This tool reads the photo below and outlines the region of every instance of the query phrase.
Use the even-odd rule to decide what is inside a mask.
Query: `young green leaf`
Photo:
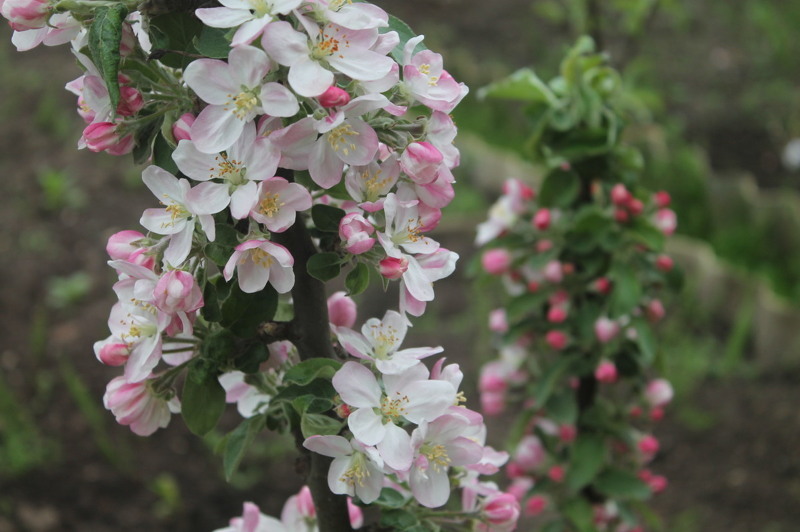
[[[369,286],[370,270],[366,264],[359,262],[348,274],[345,281],[345,286],[349,295],[357,295],[363,292]]]
[[[127,7],[121,2],[108,7],[100,7],[96,9],[94,19],[89,29],[88,41],[93,63],[98,69],[107,87],[112,109],[116,112],[120,97],[120,92],[118,78],[120,63],[120,45],[122,34],[122,25],[128,13]]]
[[[225,408],[225,391],[218,381],[216,376],[207,374],[199,365],[191,365],[185,381],[181,398],[181,414],[189,430],[199,436],[205,435],[215,427]]]
[[[340,257],[337,253],[329,252],[318,253],[310,257],[307,263],[307,272],[313,277],[323,282],[326,282],[338,276],[342,266]]]
[[[325,358],[313,358],[299,363],[287,370],[283,380],[287,383],[293,383],[303,386],[308,384],[315,379],[320,378],[330,379],[341,368],[342,364],[336,360]]]
[[[327,205],[319,204],[313,206],[311,212],[312,221],[317,229],[324,232],[338,233],[340,220],[346,215],[345,211],[341,209]]]

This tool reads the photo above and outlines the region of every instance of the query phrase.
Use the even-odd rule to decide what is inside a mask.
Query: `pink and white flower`
[[[442,380],[428,380],[429,373],[423,364],[418,364],[397,375],[383,375],[384,392],[371,370],[356,362],[346,362],[333,378],[333,384],[343,401],[354,409],[347,419],[349,428],[357,440],[368,446],[376,446],[381,456],[388,466],[399,471],[407,470],[411,465],[413,455],[409,434],[398,424],[405,420],[418,424],[425,420],[433,420],[445,413],[448,407],[455,403],[456,391],[450,383]]]
[[[289,183],[286,179],[279,177],[272,177],[261,182],[258,186],[255,202],[250,211],[250,217],[264,225],[272,232],[283,232],[295,223],[297,211],[306,211],[312,207],[312,196],[306,188],[296,183]]]
[[[180,266],[188,256],[191,248],[196,222],[198,222],[209,241],[215,240],[215,227],[212,215],[224,209],[228,202],[227,198],[216,193],[210,183],[203,183],[194,188],[190,187],[189,182],[185,179],[179,179],[157,166],[149,166],[143,171],[142,180],[165,207],[146,209],[140,220],[141,225],[154,233],[169,236],[169,243],[164,255],[165,260],[173,266]]]
[[[104,406],[114,414],[118,423],[122,425],[128,425],[135,434],[142,436],[149,436],[159,428],[165,428],[169,423],[172,413],[180,412],[180,404],[176,396],[169,400],[156,396],[152,391],[147,381],[141,382],[133,382],[123,377],[117,377],[108,383],[103,399]]]
[[[262,239],[252,239],[237,245],[234,252],[223,269],[223,276],[226,281],[230,281],[235,271],[237,272],[239,286],[244,293],[252,293],[260,291],[269,283],[273,286],[278,293],[288,293],[294,285],[295,278],[293,269],[294,259],[284,246]]]
[[[334,494],[345,494],[359,497],[363,503],[369,504],[378,498],[384,482],[383,461],[374,447],[367,447],[355,440],[348,441],[343,436],[311,436],[304,441],[303,446],[308,449],[319,454],[334,458],[328,473],[328,486]]]
[[[415,47],[423,40],[424,36],[417,36],[406,43],[404,50],[403,85],[410,96],[419,101],[424,105],[434,110],[449,113],[469,91],[463,83],[457,83],[443,67],[443,61],[440,54],[425,49],[413,55]]]
[[[231,45],[235,47],[250,43],[259,36],[270,23],[277,19],[277,15],[286,15],[299,6],[302,0],[221,0],[222,7],[202,8],[195,11],[196,16],[207,26],[218,28],[238,28],[233,37]]]
[[[374,226],[370,223],[360,214],[356,212],[351,212],[343,217],[340,221],[339,228],[339,236],[344,242],[344,246],[345,250],[354,255],[365,253],[374,247],[376,240],[370,236],[375,232]]]
[[[244,126],[259,114],[281,117],[291,117],[299,111],[299,105],[293,93],[277,82],[263,82],[273,65],[263,50],[247,45],[242,45],[232,49],[227,62],[213,59],[199,59],[189,64],[184,71],[184,78],[187,84],[208,106],[202,110],[192,126],[191,135],[197,149],[205,153],[216,153],[230,148],[243,132]]]
[[[349,29],[330,23],[321,28],[304,17],[300,18],[309,36],[296,30],[288,22],[282,21],[270,24],[264,31],[261,43],[264,49],[279,64],[289,67],[288,81],[293,90],[303,97],[317,97],[324,93],[334,82],[334,74],[327,66],[355,80],[364,81],[380,79],[389,73],[394,63],[393,59],[370,50],[378,38],[378,29],[365,29],[359,30]]]
[[[443,347],[431,347],[399,349],[407,332],[406,320],[396,311],[388,310],[381,321],[373,317],[365,322],[361,330],[361,334],[346,328],[337,329],[337,333],[340,344],[354,357],[373,361],[379,371],[383,374],[398,374],[419,363],[420,359],[442,352]]]

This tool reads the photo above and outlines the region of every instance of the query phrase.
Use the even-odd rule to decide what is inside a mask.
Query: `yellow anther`
[[[351,141],[350,137],[360,135],[348,124],[343,124],[330,131],[327,136],[327,140],[331,148],[336,152],[341,151],[343,155],[347,156],[350,152],[355,150],[357,146]]]
[[[285,204],[285,202],[281,202],[278,193],[268,193],[259,201],[259,211],[266,216],[271,217],[275,216]]]

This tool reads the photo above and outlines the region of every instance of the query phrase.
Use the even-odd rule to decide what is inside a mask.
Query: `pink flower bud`
[[[138,42],[130,23],[124,23],[122,26],[122,31],[120,45],[120,55],[123,57],[130,55],[136,47]]]
[[[185,113],[172,125],[172,132],[175,139],[178,143],[182,140],[191,140],[191,128],[196,118],[194,114],[190,113]]]
[[[497,361],[486,363],[482,368],[481,367],[478,387],[481,392],[500,393],[507,390],[508,384],[502,364]]]
[[[674,261],[670,256],[662,254],[657,257],[655,263],[656,267],[660,270],[664,272],[668,272],[672,270],[674,266]]]
[[[662,420],[664,416],[664,412],[663,408],[657,407],[658,408],[653,408],[650,412],[650,418],[653,422],[657,422]]]
[[[156,284],[154,292],[154,304],[161,310],[169,314],[180,312],[191,312],[202,307],[204,303],[201,289],[195,279],[190,273],[179,270],[174,270],[168,272],[161,277]]]
[[[106,250],[109,256],[113,260],[123,260],[128,261],[131,255],[140,249],[135,243],[145,238],[143,234],[137,231],[131,230],[125,230],[116,233],[110,236],[107,243]]]
[[[8,21],[10,26],[17,31],[24,31],[32,29],[45,28],[51,9],[49,0],[6,0],[0,3],[0,12]]]
[[[506,466],[506,476],[511,479],[514,479],[525,475],[525,471],[517,462],[511,461]]]
[[[648,383],[645,390],[645,399],[652,407],[662,407],[669,403],[674,398],[674,391],[669,381],[662,379],[655,379]]]
[[[635,419],[641,417],[642,413],[642,408],[639,406],[632,406],[629,412],[630,417]]]
[[[655,455],[658,451],[660,446],[658,440],[654,436],[650,435],[643,435],[637,443],[637,447],[643,456],[646,461],[650,461]]]
[[[549,296],[548,301],[552,306],[557,306],[566,304],[569,300],[569,293],[565,290],[558,290]]]
[[[611,200],[615,205],[620,206],[626,206],[632,197],[632,196],[625,186],[620,183],[613,186],[610,194]]]
[[[549,209],[544,208],[537,211],[532,219],[532,223],[536,228],[540,230],[544,230],[548,228],[551,222],[551,213]]]
[[[349,405],[343,403],[335,407],[334,410],[338,417],[342,419],[347,419],[352,412],[352,410]]]
[[[596,380],[602,383],[610,384],[616,381],[618,377],[617,367],[611,361],[602,361],[595,370],[594,375]]]
[[[344,247],[350,253],[356,255],[364,253],[372,249],[376,241],[375,238],[369,237],[374,233],[375,229],[360,213],[352,212],[343,217],[340,221],[339,226],[339,236],[345,243]]]
[[[547,508],[548,502],[546,498],[542,495],[534,495],[527,500],[525,504],[524,512],[526,516],[533,517],[539,515]]]
[[[351,528],[355,529],[359,529],[363,525],[364,519],[363,512],[359,506],[355,505],[349,496],[347,499],[348,514]]]
[[[106,151],[113,155],[120,155],[130,152],[133,148],[133,136],[129,135],[125,137],[120,138],[117,132],[117,125],[110,122],[97,122],[87,126],[83,132],[83,140],[88,148],[94,152]]]
[[[408,259],[404,258],[387,257],[379,262],[379,270],[381,275],[388,279],[399,279],[408,270]]]
[[[532,200],[535,196],[535,191],[521,180],[512,178],[513,179],[508,179],[503,183],[502,190],[503,195],[517,195],[524,200]]]
[[[543,253],[552,249],[553,245],[552,241],[551,241],[547,239],[539,240],[536,244],[536,251],[540,253]]]
[[[527,435],[521,439],[515,450],[514,455],[515,462],[527,472],[533,472],[537,470],[543,465],[546,458],[546,451],[541,441],[537,436],[531,435]]]
[[[570,263],[562,263],[562,274],[565,276],[571,275],[575,272],[575,268],[574,264]]]
[[[513,525],[518,520],[520,513],[520,508],[519,503],[513,495],[507,493],[499,492],[488,496],[483,504],[482,513],[488,523],[505,527],[509,530],[513,529]]]
[[[486,250],[482,256],[482,266],[486,272],[492,275],[499,275],[505,273],[509,268],[511,264],[511,256],[508,250],[501,248]]]
[[[677,227],[677,217],[674,211],[665,208],[657,210],[655,217],[655,224],[665,235],[669,236],[673,234]]]
[[[316,516],[316,511],[310,489],[308,486],[303,486],[300,491],[296,496],[295,500],[294,500],[298,510],[301,515],[307,517],[312,517]]]
[[[570,443],[574,441],[577,435],[577,428],[573,425],[566,424],[564,425],[560,425],[558,429],[559,438],[562,442],[566,443]]]
[[[517,476],[508,487],[506,492],[514,497],[517,501],[521,501],[533,486],[534,482],[532,478],[524,476]]]
[[[561,282],[563,278],[563,274],[561,264],[558,260],[552,260],[547,263],[544,268],[543,273],[545,279],[552,283],[556,284]]]
[[[665,315],[665,310],[661,300],[655,299],[649,302],[646,307],[645,310],[647,317],[651,322],[655,323],[661,320]]]
[[[596,280],[594,284],[595,290],[603,295],[607,295],[611,291],[612,285],[610,280],[605,277],[601,277]]]
[[[661,475],[653,475],[650,479],[646,481],[653,493],[658,493],[663,492],[667,488],[668,484],[667,478]]]
[[[554,306],[549,309],[547,315],[547,320],[551,323],[561,323],[565,321],[567,317],[567,312],[565,308],[560,306]]]
[[[423,185],[432,183],[436,179],[439,174],[439,169],[443,161],[443,155],[433,144],[424,141],[422,142],[414,142],[408,145],[401,156],[399,161],[402,169],[412,180],[418,184]]]
[[[644,209],[644,205],[642,201],[636,198],[631,198],[627,204],[627,208],[629,212],[632,216],[637,216],[641,214]]]
[[[498,415],[505,410],[505,394],[501,392],[482,392],[480,395],[481,408],[484,414],[488,416],[493,416]]]
[[[122,116],[132,116],[142,109],[144,105],[143,97],[140,91],[130,86],[120,86],[120,100],[117,109],[117,113]]]
[[[566,334],[562,331],[556,330],[551,330],[546,334],[545,339],[548,345],[553,349],[558,351],[563,350],[566,346],[568,342],[568,338]]]
[[[527,290],[532,293],[534,293],[538,291],[540,287],[540,283],[534,280],[532,280],[527,283]]]
[[[334,85],[328,88],[323,94],[318,97],[319,102],[323,107],[327,108],[344,106],[350,102],[350,95],[344,90]]]
[[[659,191],[654,194],[654,200],[658,208],[666,208],[670,205],[671,201],[671,197],[669,193],[665,191]]]
[[[628,212],[622,209],[615,209],[614,213],[614,217],[617,222],[623,224],[628,222],[630,217],[629,216]]]
[[[125,364],[130,354],[127,344],[121,343],[105,342],[98,342],[94,345],[96,356],[99,361],[108,366],[116,367]]]
[[[565,475],[565,471],[563,467],[557,465],[551,467],[548,472],[547,476],[553,481],[557,483],[563,482]]]
[[[338,291],[331,295],[327,301],[327,306],[330,325],[352,328],[356,321],[357,307],[355,301],[351,298],[343,291]]]
[[[599,317],[594,324],[594,331],[597,339],[602,343],[607,343],[613,339],[620,331],[620,327],[619,323],[606,317]]]
[[[496,309],[490,312],[489,319],[489,327],[491,331],[500,333],[504,333],[509,330],[509,326],[507,320],[506,313],[505,309]]]

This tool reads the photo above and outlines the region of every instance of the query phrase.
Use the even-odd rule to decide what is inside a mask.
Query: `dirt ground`
[[[111,270],[105,265],[106,236],[119,229],[136,228],[142,209],[153,205],[148,191],[139,184],[127,161],[73,150],[80,126],[77,118],[63,119],[54,109],[75,104],[62,85],[77,74],[65,49],[15,54],[4,45],[0,63],[0,203],[0,278],[4,279],[0,293],[0,383],[14,400],[0,403],[0,442],[7,442],[15,418],[31,433],[16,454],[35,455],[27,469],[13,472],[5,454],[0,454],[0,532],[169,530],[173,532],[214,530],[241,512],[241,502],[252,499],[267,513],[277,514],[285,498],[299,488],[290,454],[281,454],[281,442],[261,443],[232,486],[222,480],[220,460],[212,454],[213,442],[204,442],[189,434],[179,419],[150,438],[139,438],[114,423],[113,417],[102,409],[101,398],[105,385],[117,372],[96,362],[91,343],[107,336],[106,317],[113,300]],[[800,527],[800,414],[797,409],[800,371],[702,383],[682,408],[694,416],[668,415],[658,432],[663,450],[652,469],[669,477],[671,487],[653,501],[669,532],[792,532]],[[462,310],[473,304],[467,279],[460,273],[437,286],[436,326],[420,326],[408,345],[444,345],[449,358],[470,369],[486,353],[473,353],[481,333],[465,325]],[[471,256],[470,237],[444,235],[443,243],[462,254],[462,265]],[[466,15],[478,29],[483,11],[495,4],[483,1]],[[456,2],[432,2],[430,18]],[[41,185],[50,169],[61,173],[55,184]],[[77,195],[57,189],[63,180]],[[0,39],[8,43],[9,31],[1,30]],[[68,279],[79,286],[70,292]]]

